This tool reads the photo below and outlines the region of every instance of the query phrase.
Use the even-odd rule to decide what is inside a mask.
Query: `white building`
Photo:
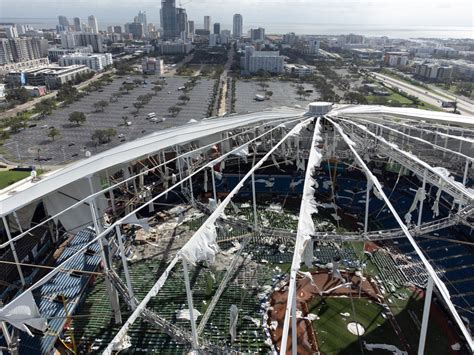
[[[62,48],[71,49],[76,47],[75,33],[73,32],[65,32],[61,34],[61,46]]]
[[[255,51],[254,47],[249,46],[245,48],[245,56],[241,60],[241,65],[244,69],[244,73],[249,74],[253,74],[258,72],[262,70],[271,73],[277,73],[275,74],[283,73],[284,69],[284,56],[280,55],[279,51]]]
[[[99,31],[97,19],[94,15],[90,15],[88,18],[88,24],[90,28],[92,33],[99,33]]]
[[[157,45],[157,50],[162,54],[187,54],[193,49],[193,45],[189,43],[171,42],[162,42]]]
[[[204,30],[210,31],[211,17],[209,16],[204,16]]]
[[[164,62],[163,60],[159,58],[145,57],[142,62],[142,68],[143,74],[156,74],[160,75],[164,73]]]
[[[314,71],[312,67],[305,65],[290,64],[286,64],[284,67],[285,72],[290,75],[294,75],[299,77],[303,77],[311,75]]]
[[[84,65],[94,71],[101,71],[108,66],[113,64],[112,56],[110,53],[100,54],[90,54],[86,55],[78,53],[71,54],[60,57],[59,60],[59,65],[62,66],[80,65]]]
[[[61,48],[53,47],[48,49],[48,59],[54,62],[58,61],[60,57],[71,54],[78,53],[83,55],[92,54],[93,52],[92,47],[90,46],[84,46],[86,47],[65,48]]]
[[[309,46],[309,54],[314,55],[318,54],[319,53],[320,45],[320,41],[319,41],[315,39],[311,39],[308,44]]]
[[[407,66],[408,64],[408,52],[386,52],[384,56],[384,64],[389,66],[392,67]]]
[[[219,37],[219,35],[215,34],[209,34],[209,46],[217,46]]]
[[[242,37],[243,27],[243,18],[241,14],[234,14],[233,19],[233,34],[234,38],[238,38]]]

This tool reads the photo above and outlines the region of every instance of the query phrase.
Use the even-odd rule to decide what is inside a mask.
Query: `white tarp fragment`
[[[190,314],[189,309],[186,308],[178,311],[176,317],[178,319],[190,320]],[[197,310],[193,308],[193,316],[195,322],[201,315],[201,313]]]
[[[378,349],[380,349],[390,351],[395,355],[407,355],[408,353],[399,349],[394,345],[384,344],[371,344],[364,342],[364,346],[367,350],[372,351]]]
[[[121,223],[124,224],[129,224],[141,227],[147,232],[150,230],[150,225],[148,224],[148,220],[147,218],[139,219],[137,218],[136,214],[133,214],[128,217],[122,220]]]
[[[232,304],[230,308],[230,318],[229,333],[231,337],[231,341],[232,343],[235,341],[236,337],[236,332],[238,317],[238,313],[239,311],[236,305]]]
[[[92,193],[90,184],[87,178],[79,180],[43,197],[43,201],[47,212],[50,216],[56,215],[90,195]],[[71,233],[76,233],[83,229],[85,225],[92,225],[92,218],[89,205],[84,203],[71,210],[70,210],[54,219],[54,222],[57,224],[59,220],[66,230]],[[94,199],[99,212],[99,216],[103,216],[107,207],[107,201],[103,194]],[[92,176],[91,181],[94,192],[101,190],[100,178],[96,176]]]
[[[31,291],[27,291],[2,308],[0,310],[0,320],[8,323],[18,329],[27,332],[31,337],[33,335],[28,327],[44,332],[48,327],[46,319],[41,317],[40,313]]]
[[[205,261],[209,263],[209,264],[213,264],[215,260],[215,256],[220,250],[216,240],[217,236],[217,231],[214,223],[203,226],[205,228],[199,229],[196,233],[196,238],[191,238],[185,246],[181,249],[180,254],[181,256],[185,257],[187,261],[194,265],[198,262]]]
[[[409,210],[405,216],[405,221],[408,226],[411,222],[412,218],[412,212],[417,208],[418,204],[418,203],[422,203],[425,199],[426,193],[425,191],[421,186],[417,191],[411,206]]]
[[[248,144],[245,144],[231,154],[237,156],[241,158],[247,163],[247,157],[249,153],[249,148]]]
[[[119,352],[127,349],[131,347],[131,340],[130,336],[126,335],[118,342],[119,343],[114,344],[113,350]]]

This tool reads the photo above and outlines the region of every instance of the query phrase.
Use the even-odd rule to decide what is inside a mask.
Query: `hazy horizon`
[[[353,27],[360,26],[366,28],[374,27],[399,29],[431,27],[436,28],[461,28],[473,38],[473,3],[469,0],[459,0],[449,3],[444,0],[404,0],[379,2],[372,0],[334,0],[330,2],[319,0],[258,0],[254,1],[242,0],[233,4],[228,1],[218,0],[204,0],[199,2],[184,0],[182,7],[186,8],[189,20],[194,20],[198,28],[202,26],[204,15],[211,15],[211,23],[218,22],[222,24],[221,28],[230,28],[233,14],[240,13],[244,16],[244,28],[260,25],[268,28],[268,32],[274,32],[270,27],[287,28],[285,32],[293,31],[298,32],[297,28],[303,25],[337,26]],[[138,10],[147,11],[148,22],[159,24],[159,10],[162,3],[158,0],[137,0],[133,2],[121,0],[61,0],[44,0],[36,2],[29,0],[0,0],[0,19],[7,20],[12,18],[21,19],[52,20],[57,22],[57,15],[63,15],[69,18],[80,17],[84,22],[91,13],[96,16],[101,27],[106,23],[121,24],[132,21]]]

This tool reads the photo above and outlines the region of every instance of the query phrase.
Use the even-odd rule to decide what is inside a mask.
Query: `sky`
[[[181,0],[190,20],[195,20],[198,29],[203,24],[203,15],[210,15],[213,22],[220,22],[223,29],[231,27],[233,13],[241,13],[244,18],[244,29],[260,25],[269,29],[280,28],[295,31],[307,24],[354,26],[378,26],[387,28],[394,27],[399,28],[431,26],[443,27],[447,26],[468,27],[474,28],[473,17],[474,9],[473,0],[291,0],[191,0]],[[70,18],[78,16],[83,19],[92,14],[96,15],[100,24],[111,23],[121,24],[132,21],[138,10],[146,10],[149,22],[159,23],[160,0],[0,0],[0,19],[15,18],[55,19],[59,15],[64,15]]]

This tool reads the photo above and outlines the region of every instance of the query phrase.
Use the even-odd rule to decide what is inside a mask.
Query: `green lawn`
[[[365,333],[360,339],[369,343],[379,343],[395,345],[400,349],[404,351],[398,338],[389,321],[382,316],[382,312],[383,308],[379,305],[368,299],[353,299],[356,317],[354,317],[350,298],[325,298],[323,303],[321,298],[317,297],[308,305],[310,312],[318,315],[321,319],[313,321],[313,325],[320,348],[320,351],[328,355],[333,354],[357,354],[361,353],[360,346],[357,336],[350,333],[347,329],[347,324],[356,320],[365,327]],[[377,354],[390,354],[390,352],[381,350],[377,350]],[[341,313],[350,313],[349,317],[342,316]]]
[[[18,181],[30,176],[30,172],[18,171],[0,171],[0,189],[2,189],[8,186],[13,184]]]
[[[384,96],[387,100],[392,101],[397,101],[403,105],[411,105],[412,101],[403,96],[388,89],[387,90],[392,94],[389,96]],[[366,97],[369,103],[369,104],[373,104],[379,96],[371,95],[370,95]]]
[[[423,311],[424,300],[416,295],[408,289],[398,289],[397,293],[403,300],[391,295],[386,297],[390,299],[389,306],[413,351],[417,352],[420,330],[414,319],[421,323]],[[450,353],[450,345],[448,340],[443,331],[436,322],[432,315],[429,321],[425,351],[426,354],[441,355]]]

